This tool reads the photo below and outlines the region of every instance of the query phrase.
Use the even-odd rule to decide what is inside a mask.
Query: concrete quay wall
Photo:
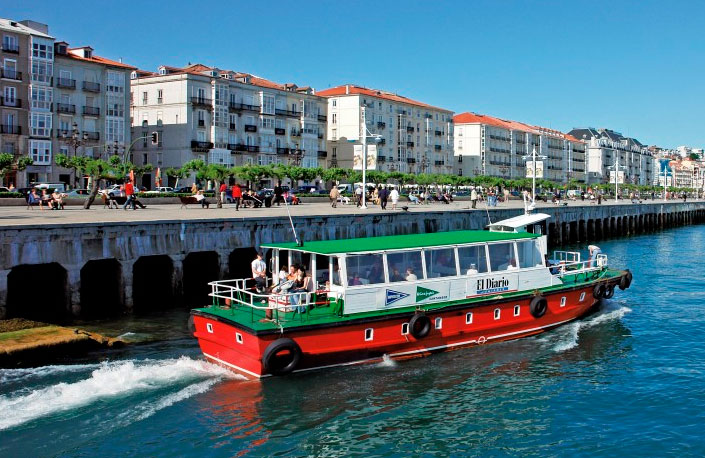
[[[60,321],[73,315],[88,318],[102,318],[129,311],[148,311],[176,306],[200,306],[207,302],[208,280],[249,277],[249,264],[257,247],[262,243],[294,240],[286,217],[253,217],[244,219],[217,219],[66,224],[60,226],[40,225],[11,226],[0,230],[0,318],[17,316],[50,321]],[[616,236],[623,236],[705,221],[705,202],[682,203],[678,202],[634,205],[547,207],[539,210],[552,215],[545,228],[551,246],[570,243],[595,241]],[[488,222],[488,212],[464,210],[430,211],[424,212],[401,212],[358,215],[298,216],[293,220],[304,241],[434,232],[467,229],[482,229]],[[490,209],[490,217],[495,221],[518,215],[521,209]]]

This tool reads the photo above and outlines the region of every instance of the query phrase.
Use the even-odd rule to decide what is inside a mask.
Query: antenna
[[[285,205],[292,230],[295,239],[296,245],[300,247],[303,246],[303,242],[299,240],[289,209],[287,198],[285,197],[284,199]]]

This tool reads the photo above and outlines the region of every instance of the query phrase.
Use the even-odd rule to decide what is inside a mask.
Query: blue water
[[[135,345],[123,351],[91,355],[75,364],[18,370],[0,370],[0,456],[112,456],[121,455],[178,456],[198,455],[219,456],[468,456],[527,455],[616,456],[702,455],[705,451],[705,292],[700,254],[705,252],[705,226],[689,226],[654,235],[618,239],[599,243],[613,266],[630,266],[635,278],[632,289],[618,292],[593,315],[538,337],[446,353],[412,361],[336,369],[250,383],[201,359],[196,343],[187,336],[184,313],[151,319],[149,325],[136,320],[121,322],[122,330],[149,342],[150,333],[159,340]]]

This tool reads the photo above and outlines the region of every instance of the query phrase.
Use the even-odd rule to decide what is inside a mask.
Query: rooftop
[[[454,116],[454,122],[456,125],[463,124],[483,124],[503,128],[509,130],[515,130],[539,135],[543,134],[554,137],[565,138],[571,141],[578,142],[583,142],[575,137],[564,133],[557,130],[534,125],[527,124],[519,121],[507,120],[491,116],[469,112],[465,112]]]
[[[89,47],[80,47],[76,48],[69,48],[67,54],[56,54],[55,57],[63,57],[85,62],[90,62],[98,64],[130,70],[134,70],[137,68],[127,64],[102,57],[91,53],[89,57],[84,57],[78,52],[81,50],[87,48],[93,50]]]
[[[377,89],[373,89],[355,85],[347,84],[323,90],[318,92],[318,95],[328,97],[344,95],[365,95],[379,98],[399,103],[403,103],[420,107],[452,113],[453,111],[437,107],[411,99],[401,95]]]
[[[48,34],[48,27],[44,24],[39,23],[29,20],[19,21],[11,20],[13,19],[0,18],[0,30],[5,31],[32,35],[44,38],[53,39],[53,37]]]
[[[454,231],[450,232],[444,232],[363,238],[331,240],[305,242],[301,248],[293,242],[262,244],[262,248],[275,248],[314,253],[324,255],[410,249],[417,248],[451,246],[464,244],[534,238],[540,236],[527,233],[510,233],[479,231]]]

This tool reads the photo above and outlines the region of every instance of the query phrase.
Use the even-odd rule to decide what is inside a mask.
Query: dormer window
[[[137,73],[136,71],[132,71],[130,75],[131,80],[132,79],[136,79],[137,77]]]
[[[160,66],[158,70],[160,75],[167,75],[167,70],[164,66]]]
[[[210,76],[213,77],[218,77],[219,75],[218,71],[214,70],[213,69],[210,73]]]
[[[91,57],[92,59],[92,49],[88,48],[84,48],[84,58],[90,59]]]
[[[56,48],[55,53],[58,55],[66,55],[68,51],[68,44],[64,42],[59,42],[57,43],[56,44]]]

